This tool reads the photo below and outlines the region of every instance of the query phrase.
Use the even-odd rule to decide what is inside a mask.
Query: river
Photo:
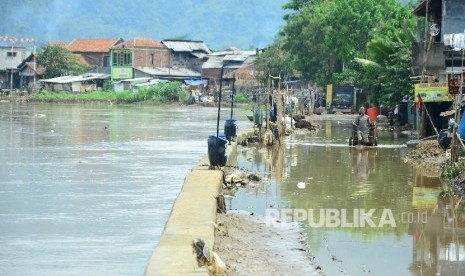
[[[159,239],[176,197],[180,191],[185,177],[191,169],[207,152],[207,135],[216,133],[217,109],[194,106],[100,105],[79,105],[19,104],[0,103],[0,275],[142,275],[153,250]],[[222,109],[220,124],[220,133],[224,123],[224,118],[229,118],[230,109]],[[241,120],[237,123],[240,128],[249,126],[248,122]]]
[[[131,105],[62,105],[1,103],[0,111],[0,275],[142,275],[152,252],[162,232],[174,201],[182,186],[184,177],[207,151],[207,136],[216,132],[217,108]],[[408,150],[404,145],[408,137],[381,131],[379,146],[373,149],[354,149],[347,146],[350,123],[346,118],[320,121],[321,129],[315,134],[292,135],[280,148],[239,148],[238,166],[261,172],[264,182],[239,190],[228,206],[232,209],[239,209],[261,214],[294,210],[315,211],[314,222],[320,221],[319,211],[339,212],[332,225],[310,225],[308,218],[301,223],[305,228],[305,240],[316,262],[327,275],[463,275],[465,270],[464,219],[445,207],[452,205],[440,196],[440,182],[402,161]],[[367,220],[374,224],[360,225],[353,217],[360,217],[360,211],[374,210]],[[239,111],[239,129],[251,125]],[[384,213],[392,216],[390,223],[379,226]],[[231,110],[223,109],[220,129]]]
[[[328,275],[465,275],[465,226],[464,211],[454,213],[450,200],[440,196],[441,186],[438,178],[419,171],[402,160],[409,150],[404,144],[410,137],[385,131],[379,133],[379,147],[359,149],[347,147],[351,128],[350,119],[335,119],[314,121],[322,125],[320,131],[314,134],[297,134],[290,137],[283,146],[273,148],[243,148],[239,150],[238,167],[260,172],[264,181],[238,190],[234,198],[230,199],[227,208],[245,210],[253,213],[271,216],[282,223],[300,220],[305,230],[305,240],[316,264]]]

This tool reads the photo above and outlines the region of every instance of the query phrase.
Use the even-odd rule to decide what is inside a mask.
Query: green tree
[[[374,30],[374,37],[367,45],[366,58],[355,58],[356,62],[362,65],[363,69],[361,70],[363,83],[364,87],[371,92],[374,100],[374,104],[394,105],[396,103],[412,94],[413,89],[411,80],[412,70],[411,72],[412,56],[411,50],[415,37],[414,33],[415,27],[415,21],[411,12],[409,6],[404,6],[390,14],[391,19],[382,23],[378,28]]]
[[[408,79],[408,73],[405,69],[409,68],[411,56],[411,41],[404,39],[404,31],[410,32],[413,21],[411,13],[408,6],[403,5],[396,0],[387,0],[383,1],[371,0],[293,0],[283,7],[293,12],[285,16],[285,24],[281,32],[283,39],[283,48],[293,56],[295,68],[302,72],[303,78],[324,87],[327,83],[356,85],[366,91],[382,90],[389,93],[376,95],[390,101],[399,98],[401,83],[406,87],[404,80]],[[367,67],[356,61],[356,58],[364,58],[370,60],[368,51],[369,41],[374,48],[375,40],[388,43],[388,47],[396,52],[389,56],[389,62],[378,68],[372,66]],[[394,81],[386,82],[386,78],[389,74],[382,72],[381,67],[389,70],[392,78],[402,78],[399,82]],[[404,23],[409,28],[400,28],[400,22]]]
[[[283,51],[282,46],[282,41],[277,39],[267,48],[259,55],[255,61],[255,66],[258,71],[261,72],[260,76],[260,80],[262,83],[266,83],[270,75],[275,77],[280,76],[284,80],[288,80],[293,77],[293,72],[292,61],[290,55]]]
[[[354,58],[363,56],[366,51],[366,45],[373,37],[373,31],[383,22],[389,19],[389,15],[394,12],[402,6],[397,0],[388,0],[380,2],[375,0],[316,0],[310,1],[294,0],[284,7],[294,12],[285,17],[286,23],[281,32],[284,38],[284,49],[294,56],[296,69],[302,72],[304,77],[322,86],[335,80],[350,82],[358,80],[357,73],[359,65],[353,62]],[[343,73],[342,77],[337,75]]]
[[[48,44],[39,50],[37,57],[37,64],[43,66],[45,69],[44,78],[50,78],[57,77],[65,75],[78,75],[84,73],[92,68],[92,67],[80,64],[79,63],[77,57],[69,50],[58,45],[54,45]]]

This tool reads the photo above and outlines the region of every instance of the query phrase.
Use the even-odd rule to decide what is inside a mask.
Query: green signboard
[[[113,67],[112,65],[111,71],[111,75],[112,79],[124,79],[133,78],[133,68],[131,67]]]

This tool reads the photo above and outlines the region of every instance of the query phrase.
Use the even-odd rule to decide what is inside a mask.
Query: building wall
[[[32,53],[26,49],[22,47],[7,47],[0,47],[0,82],[6,82],[10,83],[11,71],[8,69],[13,68],[17,68],[21,62]],[[17,87],[19,84],[19,79],[15,78],[15,73],[12,79],[14,79],[13,83],[13,87]],[[12,52],[17,54],[15,56],[7,55]]]
[[[144,49],[136,48],[134,55],[134,67],[153,67],[170,68],[170,55],[168,49],[148,49],[150,48]]]
[[[465,28],[465,1],[461,0],[446,0],[445,3],[445,11],[443,21],[443,28],[442,33],[444,34],[463,33]]]
[[[192,56],[191,54],[182,52],[173,52],[171,55],[171,66],[174,67],[182,68],[186,68],[190,69],[194,71],[201,72],[202,68],[203,60],[200,59]]]
[[[426,74],[433,74],[445,69],[445,57],[444,52],[446,49],[443,43],[431,43],[426,62]],[[424,52],[425,54],[424,47],[424,43],[414,43],[412,52],[413,56],[413,69],[415,75],[419,75],[422,73],[423,67],[425,63]]]
[[[21,47],[13,47],[13,49],[10,47],[0,47],[0,71],[5,71],[6,69],[15,68],[26,58],[31,54],[31,52]],[[13,56],[7,54],[12,52],[17,54]]]
[[[109,62],[106,66],[104,66],[104,57],[107,56],[108,56],[108,63],[109,61],[109,59],[110,53],[77,53],[83,55],[86,59],[87,61],[91,62],[91,64],[100,68],[105,67],[109,67],[110,66]]]

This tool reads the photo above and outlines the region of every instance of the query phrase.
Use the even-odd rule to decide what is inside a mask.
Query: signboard
[[[124,79],[133,78],[133,72],[132,67],[112,67],[111,69],[111,73],[112,79]]]
[[[422,84],[415,84],[415,90],[414,88],[415,98],[414,102],[418,102],[418,95],[420,95],[422,99],[422,102],[436,102],[451,101],[451,97],[449,97],[449,90],[448,83],[424,83]]]
[[[333,85],[332,84],[328,84],[330,85],[327,85],[327,90],[326,101],[327,105],[331,104],[332,100]]]

